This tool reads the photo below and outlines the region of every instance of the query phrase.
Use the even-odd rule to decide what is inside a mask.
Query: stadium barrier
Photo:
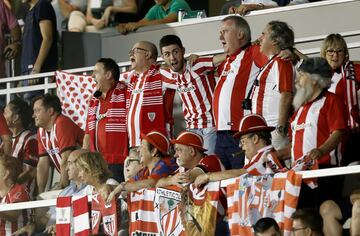
[[[316,178],[343,175],[360,174],[360,165],[355,165],[353,166],[340,167],[315,170],[302,171],[296,172],[302,174],[302,179]],[[50,199],[46,200],[41,200],[24,202],[8,204],[0,204],[0,212],[7,211],[37,208],[55,206],[56,204],[56,199]],[[230,179],[221,181],[221,186],[226,186],[232,180]]]

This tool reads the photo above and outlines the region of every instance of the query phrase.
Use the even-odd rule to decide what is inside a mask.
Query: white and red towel
[[[87,113],[88,108],[88,104],[95,90],[96,85],[95,80],[92,76],[87,76],[71,74],[64,72],[56,71],[57,94],[61,102],[62,106],[63,114],[67,116],[72,120],[84,130],[85,130]]]

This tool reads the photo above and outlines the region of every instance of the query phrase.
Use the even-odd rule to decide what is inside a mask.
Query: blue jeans
[[[217,133],[217,137],[215,149],[215,152],[219,157],[222,163],[226,169],[239,169],[243,167],[244,165],[245,154],[241,150],[239,146],[239,139],[237,139],[233,138],[233,132],[229,131],[218,131]]]
[[[208,150],[207,151],[206,154],[209,155],[215,154],[215,147],[216,143],[217,135],[215,127],[211,127],[207,128],[191,129],[189,129],[187,130],[202,136],[204,143],[203,147]]]

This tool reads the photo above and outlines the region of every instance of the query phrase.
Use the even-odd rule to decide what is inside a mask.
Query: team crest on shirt
[[[147,113],[149,120],[152,122],[155,120],[156,114],[155,112],[150,112],[148,113]]]
[[[96,211],[92,210],[91,213],[92,228],[94,229],[94,227],[98,224],[100,217],[100,211]]]
[[[109,216],[104,216],[103,218],[104,230],[107,235],[115,235],[116,222],[115,221],[115,214],[113,214]]]

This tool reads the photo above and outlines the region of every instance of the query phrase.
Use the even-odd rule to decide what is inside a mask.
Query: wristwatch
[[[277,125],[276,127],[276,131],[280,134],[284,136],[286,136],[286,127],[281,125]]]

